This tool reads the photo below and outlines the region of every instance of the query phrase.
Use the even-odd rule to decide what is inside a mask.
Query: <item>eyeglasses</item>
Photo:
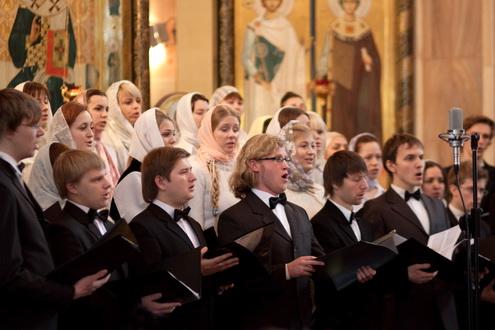
[[[351,176],[347,175],[345,176],[350,180],[354,182],[360,182],[368,179],[368,176],[364,174],[360,175],[355,175]]]
[[[257,161],[268,160],[274,161],[278,163],[283,163],[285,161],[287,163],[291,161],[291,158],[287,157],[276,156],[272,157],[268,157],[260,158],[256,159]]]

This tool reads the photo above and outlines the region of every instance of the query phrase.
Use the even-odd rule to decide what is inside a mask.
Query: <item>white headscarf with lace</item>
[[[200,93],[196,92],[192,92],[185,95],[178,101],[177,108],[176,116],[177,124],[181,136],[177,146],[186,149],[186,151],[191,152],[199,146],[197,136],[198,132],[198,128],[194,120],[192,108],[191,100],[193,96]]]
[[[156,119],[156,112],[161,110],[157,108],[151,108],[143,113],[136,121],[134,125],[134,129],[129,150],[129,156],[141,162],[142,162],[147,153],[153,149],[165,146]]]

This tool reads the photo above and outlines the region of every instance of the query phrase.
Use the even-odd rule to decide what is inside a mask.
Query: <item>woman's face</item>
[[[262,4],[265,9],[269,12],[271,13],[276,12],[276,11],[280,6],[282,4],[282,0],[262,0]]]
[[[224,99],[223,103],[230,105],[231,107],[239,113],[239,115],[242,115],[243,111],[243,100],[240,98],[236,96],[234,97],[229,97]]]
[[[373,180],[377,179],[378,175],[379,175],[383,166],[382,159],[382,152],[378,143],[376,142],[368,142],[359,144],[359,150],[358,154],[363,158],[366,164],[368,173],[368,177]]]
[[[43,129],[47,128],[48,121],[50,108],[49,107],[49,102],[48,97],[44,92],[40,92],[36,97],[41,109],[41,117],[39,123],[39,124]]]
[[[228,116],[223,118],[213,132],[213,136],[215,140],[221,148],[225,154],[232,154],[235,150],[237,146],[239,134],[239,121],[236,117],[232,116]]]
[[[444,198],[445,188],[445,184],[444,177],[442,173],[441,169],[436,166],[432,166],[434,167],[430,167],[425,171],[423,180],[422,189],[425,194],[433,198],[440,199]]]
[[[313,132],[314,137],[315,141],[316,151],[318,153],[322,150],[323,146],[323,142],[325,138],[325,130],[319,129],[315,129],[317,130],[312,130]]]
[[[343,0],[342,3],[342,7],[345,13],[349,15],[354,15],[355,12],[358,6],[358,1],[356,0]]]
[[[173,146],[176,142],[176,132],[174,124],[169,120],[163,120],[159,127],[159,130],[163,140],[164,145],[167,146]]]
[[[119,91],[117,96],[118,98],[118,103],[123,114],[126,119],[133,125],[138,118],[141,114],[142,106],[141,102],[142,102],[141,98],[133,95],[127,90],[124,88]],[[122,85],[125,86],[125,84]]]
[[[201,125],[201,120],[208,110],[209,106],[208,102],[207,102],[203,100],[197,100],[193,105],[193,110],[192,110],[195,123],[198,129]]]
[[[108,101],[106,96],[99,95],[95,95],[90,98],[87,105],[87,108],[91,115],[93,120],[93,124],[95,131],[99,132],[103,132],[107,124],[108,114]]]
[[[335,152],[343,150],[347,150],[348,146],[348,143],[345,137],[339,135],[339,136],[334,137],[328,144],[325,153],[325,159],[327,159],[335,153]]]
[[[313,134],[303,134],[296,138],[294,142],[295,146],[295,151],[292,157],[294,162],[300,164],[303,168],[305,172],[307,172],[314,168],[316,155],[316,144],[314,139]]]
[[[78,150],[86,150],[91,151],[93,146],[94,140],[94,136],[92,128],[92,119],[90,113],[87,111],[83,111],[77,116],[75,120],[70,127],[71,135],[73,139]]]

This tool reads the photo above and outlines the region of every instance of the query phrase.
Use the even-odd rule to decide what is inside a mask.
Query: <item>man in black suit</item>
[[[422,183],[424,167],[424,162],[423,158],[424,150],[423,144],[414,136],[407,134],[396,134],[386,141],[383,150],[383,157],[384,167],[392,178],[391,187],[381,196],[367,202],[359,214],[364,220],[369,222],[376,237],[382,236],[393,230],[406,238],[413,238],[426,245],[430,235],[450,228],[450,223],[447,216],[445,208],[440,200],[433,199],[421,193],[419,189]],[[402,277],[396,276],[397,286],[394,293],[390,297],[388,308],[395,307],[397,312],[389,311],[388,318],[395,318],[395,328],[406,329],[458,329],[454,300],[449,288],[442,282],[435,278],[438,273],[429,271],[431,264],[407,264],[407,274]]]
[[[219,241],[225,243],[231,242],[236,238],[266,224],[274,224],[273,233],[260,241],[259,245],[272,244],[269,253],[258,253],[258,247],[254,252],[269,272],[269,278],[254,284],[239,294],[241,298],[236,300],[236,308],[239,322],[231,327],[242,329],[308,329],[311,324],[312,305],[310,293],[310,277],[321,262],[315,259],[324,253],[314,236],[306,211],[298,206],[287,201],[284,192],[287,186],[289,172],[287,163],[289,160],[281,142],[277,137],[261,134],[249,139],[240,152],[235,169],[231,178],[231,186],[236,196],[243,199],[222,213],[219,218],[218,227]]]
[[[2,210],[0,214],[0,329],[57,329],[57,312],[73,300],[89,295],[105,283],[108,279],[104,270],[79,280],[73,287],[59,284],[48,280],[44,277],[53,270],[54,265],[42,227],[45,223],[41,209],[22,180],[18,164],[24,158],[32,157],[36,148],[36,140],[44,134],[38,124],[41,114],[39,105],[35,99],[12,89],[0,90],[0,199],[2,203]]]
[[[339,151],[331,156],[326,162],[323,174],[325,191],[329,197],[325,205],[311,220],[315,236],[327,254],[338,249],[353,245],[362,240],[367,241],[373,241],[374,237],[369,224],[355,217],[352,206],[361,204],[368,187],[366,179],[367,168],[363,159],[356,153],[349,151]],[[317,309],[315,317],[317,329],[378,329],[378,321],[375,316],[379,315],[377,294],[369,284],[365,285],[358,283],[338,293],[327,281],[319,280],[316,289]],[[367,266],[363,266],[357,273],[358,282],[364,283],[375,276],[375,270]]]
[[[137,267],[142,274],[152,270],[168,258],[185,254],[196,248],[207,246],[201,227],[195,220],[188,216],[189,208],[185,206],[193,196],[195,179],[188,161],[189,153],[179,148],[163,147],[151,151],[143,160],[142,169],[142,187],[144,200],[150,203],[148,207],[131,221],[130,226],[140,246],[142,263]],[[169,316],[153,320],[151,327],[171,329],[189,329],[193,330],[213,328],[210,318],[211,308],[207,279],[203,283],[203,298],[198,302],[194,302],[178,308]],[[231,252],[211,259],[202,258],[201,269],[203,276],[208,276],[232,267],[238,264],[238,259],[233,257]],[[154,299],[159,300],[162,294],[157,294]],[[208,248],[202,248],[202,254],[206,252]]]

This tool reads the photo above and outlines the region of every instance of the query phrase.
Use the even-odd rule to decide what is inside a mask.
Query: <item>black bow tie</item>
[[[103,210],[99,212],[98,211],[94,209],[90,209],[87,214],[89,221],[91,222],[97,219],[101,220],[102,222],[106,222],[108,219],[109,211],[107,210]]]
[[[356,221],[356,217],[354,212],[351,212],[349,219],[349,224],[352,224],[354,220],[355,221]]]
[[[22,173],[26,165],[25,163],[21,162],[19,163],[18,163],[17,167],[20,172]]]
[[[174,221],[178,221],[181,219],[187,219],[189,213],[191,208],[189,207],[187,207],[182,210],[176,209],[174,211],[174,218],[173,216]]]
[[[279,203],[283,205],[284,205],[287,203],[287,199],[285,193],[281,193],[278,197],[270,197],[269,200],[269,204],[271,209],[274,209],[277,205]]]
[[[405,199],[406,203],[410,198],[413,198],[417,200],[420,200],[421,196],[421,193],[419,189],[417,189],[417,190],[412,193],[411,193],[407,191],[405,193]]]

